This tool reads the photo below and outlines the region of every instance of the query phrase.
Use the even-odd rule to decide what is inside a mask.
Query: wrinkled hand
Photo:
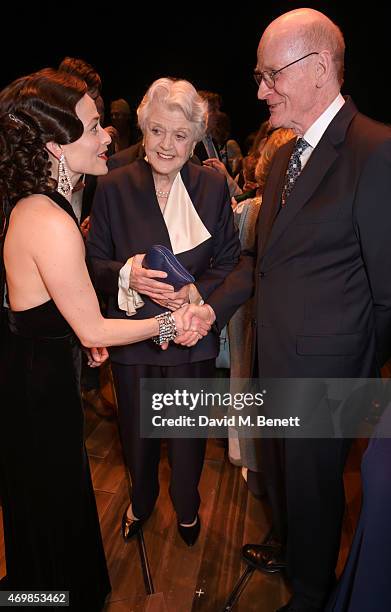
[[[142,267],[142,261],[144,257],[144,254],[138,254],[133,257],[132,267],[130,275],[130,287],[139,293],[144,294],[159,303],[163,299],[163,295],[170,293],[174,293],[174,288],[170,285],[158,281],[153,279],[160,278],[166,278],[167,273],[162,271],[146,269]]]
[[[178,333],[174,341],[177,344],[190,347],[195,345],[202,337],[206,336],[216,318],[213,309],[208,305],[199,306],[190,304],[177,310],[173,313]],[[166,350],[170,346],[168,342],[161,344],[161,350]]]
[[[103,347],[94,347],[92,348],[83,348],[86,354],[88,359],[88,366],[94,368],[99,367],[108,359],[109,355],[107,348]]]
[[[201,338],[207,335],[215,319],[215,316],[212,308],[208,305],[199,306],[193,305],[187,305],[176,311],[173,315],[176,321],[178,332],[178,334],[174,341],[177,344],[190,347],[195,345]]]
[[[90,228],[90,216],[89,216],[84,219],[80,226],[80,229],[84,239],[86,239],[88,235]]]
[[[161,299],[154,301],[164,308],[166,308],[172,311],[176,311],[177,309],[189,303],[190,296],[190,292],[191,284],[184,285],[178,292],[171,291],[166,293],[162,295]]]

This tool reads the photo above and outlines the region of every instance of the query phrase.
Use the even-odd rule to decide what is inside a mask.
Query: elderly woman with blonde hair
[[[202,303],[235,266],[240,254],[240,244],[234,222],[225,178],[213,170],[189,162],[196,144],[204,136],[207,123],[207,105],[188,81],[162,77],[152,84],[141,101],[137,111],[139,125],[143,134],[145,157],[113,171],[99,182],[95,198],[87,247],[97,289],[107,296],[110,317],[142,319],[159,314],[168,308],[173,311],[188,303]],[[110,351],[118,401],[120,429],[124,453],[132,484],[131,503],[122,517],[122,534],[125,539],[132,538],[151,514],[159,493],[158,469],[160,456],[160,439],[140,438],[140,380],[148,378],[208,378],[214,376],[214,363],[218,350],[218,336],[212,331],[190,349],[171,344],[163,353],[148,341],[121,347]],[[200,530],[198,485],[204,460],[205,439],[168,439],[168,452],[171,469],[170,495],[177,515],[179,533],[188,546],[195,543]],[[156,243],[168,247],[196,280],[176,291],[164,281],[165,272],[145,269],[142,265],[144,253]]]

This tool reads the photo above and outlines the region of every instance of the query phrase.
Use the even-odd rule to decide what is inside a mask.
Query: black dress
[[[8,329],[2,338],[0,429],[0,489],[2,501],[7,571],[6,583],[2,588],[24,590],[68,590],[70,594],[70,610],[95,612],[101,610],[110,587],[94,495],[83,437],[83,415],[79,384],[80,360],[80,348],[76,336],[51,299],[42,305],[19,312],[8,311]],[[57,193],[49,193],[50,197],[74,218],[72,210],[68,202]]]

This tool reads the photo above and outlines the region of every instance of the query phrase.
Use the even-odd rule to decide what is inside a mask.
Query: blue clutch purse
[[[146,253],[142,263],[144,268],[163,271],[167,273],[167,278],[157,280],[172,285],[177,292],[180,289],[185,285],[190,283],[194,283],[195,279],[177,259],[170,249],[162,245],[153,245]]]

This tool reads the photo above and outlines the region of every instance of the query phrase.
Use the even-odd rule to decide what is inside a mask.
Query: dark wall
[[[169,75],[187,78],[198,88],[215,90],[223,95],[224,109],[231,116],[234,135],[241,141],[267,117],[266,107],[256,99],[256,87],[252,77],[259,37],[266,25],[275,17],[286,11],[304,4],[321,10],[337,22],[344,32],[347,46],[345,83],[342,92],[351,94],[361,110],[375,118],[387,122],[391,121],[388,87],[390,52],[390,14],[387,4],[371,3],[366,11],[344,2],[281,2],[269,0],[268,7],[260,3],[239,3],[224,14],[224,3],[217,3],[220,15],[207,14],[211,6],[206,3],[186,3],[186,14],[172,3],[166,3],[166,9],[158,11],[151,2],[144,10],[141,2],[128,4],[128,10],[136,11],[133,17],[124,18],[124,2],[112,3],[112,14],[108,3],[103,20],[98,14],[98,5],[81,5],[74,11],[67,2],[64,6],[64,20],[60,18],[61,3],[57,3],[56,14],[50,18],[42,5],[20,9],[2,9],[2,23],[9,31],[8,40],[0,39],[2,63],[0,88],[18,76],[49,65],[55,67],[65,55],[81,57],[93,64],[103,78],[103,93],[107,108],[111,99],[124,96],[135,109],[148,85],[157,77]]]

